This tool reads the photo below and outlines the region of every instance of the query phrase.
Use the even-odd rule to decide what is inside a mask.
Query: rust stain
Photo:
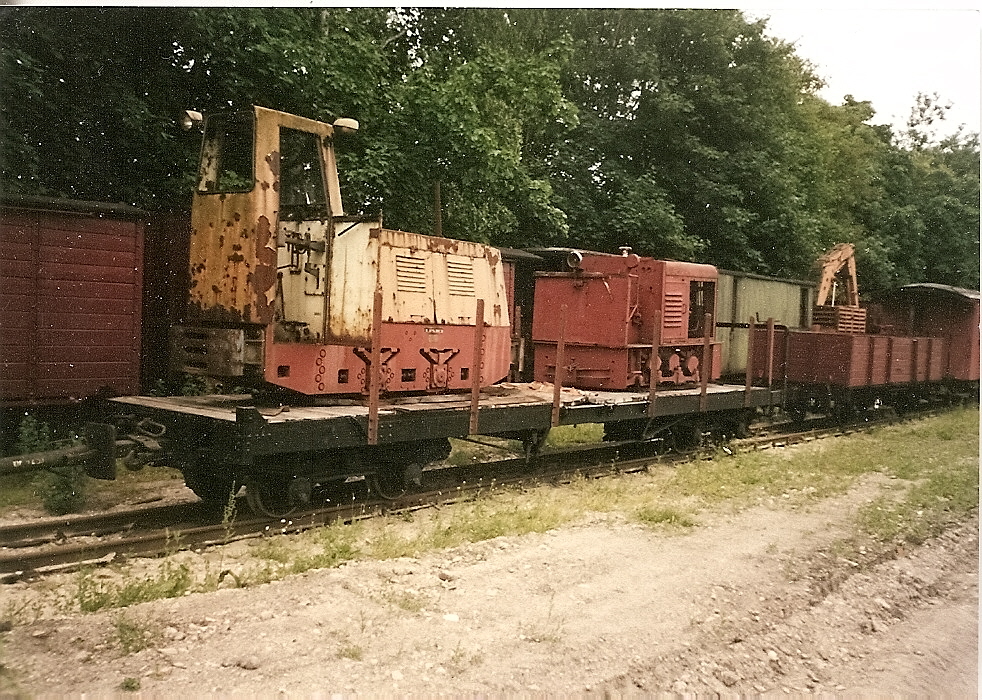
[[[280,185],[280,155],[279,151],[274,151],[266,156],[265,160],[273,176],[272,189],[278,193]],[[263,189],[268,189],[269,185],[264,182],[263,185]]]
[[[273,308],[269,302],[268,292],[273,289],[276,282],[276,248],[269,245],[272,235],[271,221],[265,216],[260,216],[255,230],[256,238],[256,268],[250,273],[251,279],[251,288],[254,295],[255,310],[258,322],[267,323],[272,322]]]

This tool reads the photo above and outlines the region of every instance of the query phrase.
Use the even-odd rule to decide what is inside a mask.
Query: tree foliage
[[[739,11],[595,9],[383,8],[104,8],[12,7],[0,15],[0,134],[3,191],[129,203],[150,209],[187,207],[198,146],[196,136],[179,131],[174,118],[187,107],[207,112],[258,104],[319,119],[354,116],[363,126],[338,154],[347,210],[382,214],[388,227],[428,232],[434,227],[433,186],[440,182],[444,234],[506,246],[565,245],[614,251],[626,244],[642,254],[707,262],[731,269],[805,277],[818,253],[840,241],[856,242],[864,290],[913,281],[979,286],[979,135],[960,133],[939,141],[934,134],[947,109],[937,95],[918,97],[906,132],[871,125],[874,105],[852,97],[835,106],[818,97],[819,79],[789,44],[768,37],[766,21],[749,22]]]

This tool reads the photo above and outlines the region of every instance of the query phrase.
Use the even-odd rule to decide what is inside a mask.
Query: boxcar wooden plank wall
[[[0,375],[0,402],[6,405],[74,401],[101,393],[123,394],[136,393],[140,390],[140,368],[144,218],[140,210],[79,202],[13,200],[0,207]]]

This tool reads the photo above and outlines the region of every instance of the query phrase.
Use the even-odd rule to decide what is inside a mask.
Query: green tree
[[[196,147],[178,138],[172,123],[179,107],[186,107],[171,62],[174,36],[181,30],[181,11],[143,8],[116,9],[94,8],[20,7],[4,9],[0,22],[0,134],[3,146],[2,177],[4,191],[145,204],[169,199],[178,188],[173,185],[187,175]]]
[[[565,91],[580,110],[581,124],[568,138],[557,144],[549,163],[559,204],[568,214],[574,237],[608,250],[626,243],[649,255],[702,260],[729,267],[786,274],[800,270],[809,263],[816,243],[801,244],[796,189],[804,177],[794,156],[801,139],[795,129],[800,96],[818,87],[814,76],[788,45],[766,38],[763,22],[749,23],[736,11],[572,10],[562,14],[562,27],[571,35],[575,52],[564,76]]]
[[[737,10],[699,10],[423,8],[101,8],[17,7],[0,10],[0,175],[3,191],[130,203],[150,209],[188,206],[199,139],[178,130],[174,118],[185,108],[209,112],[258,104],[323,120],[352,115],[363,127],[339,149],[344,200],[349,211],[382,215],[389,227],[428,232],[434,230],[433,184],[441,184],[444,235],[514,246],[562,244],[613,251],[626,244],[641,254],[699,261],[755,272],[804,277],[818,254],[838,241],[857,243],[863,289],[923,280],[978,286],[979,135],[961,133],[941,141],[934,134],[947,109],[937,96],[919,96],[905,133],[869,125],[875,106],[852,96],[836,107],[816,95],[821,82],[790,45],[767,36],[766,21],[749,21]]]
[[[936,99],[921,95],[916,102],[906,131],[894,135],[884,127],[877,128],[878,142],[858,159],[865,165],[864,187],[854,183],[836,197],[845,207],[843,214],[858,223],[859,259],[862,289],[875,291],[913,282],[933,282],[978,289],[979,280],[979,143],[977,134],[965,134],[962,130],[939,140],[934,135],[946,110],[937,106]]]

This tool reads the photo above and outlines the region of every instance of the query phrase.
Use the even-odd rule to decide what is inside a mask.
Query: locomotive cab
[[[498,251],[478,244],[386,229],[379,218],[344,215],[334,148],[335,137],[358,128],[355,121],[341,118],[332,125],[256,106],[249,111],[217,114],[206,119],[197,188],[191,205],[190,280],[186,323],[171,330],[171,370],[221,379],[239,385],[274,385],[308,395],[368,393],[372,343],[381,344],[379,375],[382,391],[435,392],[471,388],[471,371],[480,371],[483,385],[507,376],[510,356],[510,333],[504,274]],[[482,343],[482,367],[473,367],[475,342]],[[483,332],[478,342],[474,332],[479,324]]]

